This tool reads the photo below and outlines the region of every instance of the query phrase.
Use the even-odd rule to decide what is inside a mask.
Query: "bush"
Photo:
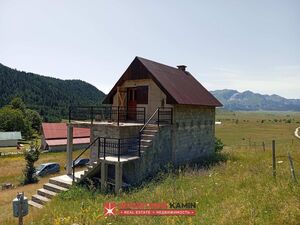
[[[39,150],[37,142],[36,145],[31,144],[30,150],[24,151],[24,157],[26,161],[26,166],[23,172],[24,174],[24,179],[22,183],[22,184],[26,185],[27,184],[36,183],[38,180],[36,176],[35,175],[36,170],[34,166],[34,164],[39,158],[40,151]]]
[[[219,153],[223,150],[224,146],[224,145],[221,139],[217,138],[215,138],[215,153]]]

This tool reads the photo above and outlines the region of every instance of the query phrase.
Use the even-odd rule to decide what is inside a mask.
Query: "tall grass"
[[[300,141],[293,137],[293,131],[299,125],[296,119],[289,123],[272,123],[274,115],[256,114],[242,115],[238,113],[233,116],[240,120],[237,126],[236,118],[232,119],[232,115],[221,115],[224,121],[221,126],[216,127],[217,136],[221,138],[225,144],[224,154],[228,156],[226,161],[205,167],[190,166],[179,170],[159,174],[154,180],[146,183],[141,187],[117,196],[110,194],[106,195],[91,191],[83,187],[74,187],[68,192],[61,194],[41,210],[33,210],[25,220],[27,224],[80,224],[202,224],[206,225],[215,224],[270,224],[275,225],[300,223],[300,185],[292,180],[286,152],[291,152],[296,170],[296,175],[299,180],[300,162]],[[155,217],[143,216],[127,217],[123,216],[107,217],[103,216],[103,202],[130,202],[197,202],[197,215],[192,217],[177,216],[167,217]],[[276,139],[277,165],[277,175],[275,180],[272,176],[272,161],[270,144],[272,139]],[[15,224],[16,220],[11,218],[5,218],[1,224]],[[260,144],[263,140],[267,144],[264,152]],[[259,118],[267,119],[268,122],[258,123]],[[252,144],[248,145],[247,137],[251,137]],[[285,118],[284,114],[279,116]]]

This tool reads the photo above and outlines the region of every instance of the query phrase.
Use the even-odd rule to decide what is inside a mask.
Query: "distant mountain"
[[[97,105],[101,104],[103,97],[104,99],[105,94],[92,85],[80,80],[63,80],[39,75],[16,70],[0,64],[0,107],[1,107],[9,103],[12,98],[17,96],[22,98],[26,105],[30,108],[37,110],[43,117],[45,121],[57,121],[63,118],[67,118],[68,112],[68,106],[72,104],[75,105]]]
[[[256,93],[250,92],[252,91],[239,92],[235,90],[226,89],[222,90],[216,90],[210,92],[220,101],[221,101],[225,108],[229,110],[255,111],[259,110],[282,111],[300,111],[300,99],[287,99],[280,96],[274,94],[272,95],[264,95]]]

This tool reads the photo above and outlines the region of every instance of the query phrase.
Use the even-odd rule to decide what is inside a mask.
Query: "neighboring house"
[[[66,150],[67,142],[67,127],[66,123],[42,123],[42,134],[41,147],[43,150],[56,151],[64,151]],[[73,132],[73,143],[74,149],[83,149],[87,147],[89,145],[90,141],[90,129],[84,128],[75,128]]]
[[[18,145],[18,141],[20,141],[22,139],[21,132],[17,131],[18,132],[0,132],[0,147],[16,147]]]
[[[93,178],[98,177],[101,183],[101,189],[105,191],[107,183],[113,185],[117,193],[124,183],[135,185],[141,183],[144,179],[157,173],[160,169],[168,164],[181,165],[198,160],[204,157],[208,157],[214,153],[215,123],[215,108],[223,105],[208,91],[186,70],[186,66],[181,65],[176,68],[139,57],[136,57],[108,94],[100,107],[71,107],[70,114],[70,123],[68,127],[70,133],[78,127],[86,127],[91,129],[91,160],[95,164],[76,182],[82,182],[87,178]],[[69,144],[68,150],[69,158],[73,147]],[[69,159],[67,173],[71,174]],[[73,138],[69,136],[69,141]]]

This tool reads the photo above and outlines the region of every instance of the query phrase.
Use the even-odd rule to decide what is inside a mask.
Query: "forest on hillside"
[[[20,97],[24,102],[28,108],[35,110],[42,116],[43,120],[51,122],[55,121],[59,121],[62,119],[67,118],[68,114],[68,107],[71,105],[100,105],[105,94],[89,83],[79,80],[63,80],[31,73],[16,70],[0,64],[0,107],[2,107],[10,102],[14,97]]]

